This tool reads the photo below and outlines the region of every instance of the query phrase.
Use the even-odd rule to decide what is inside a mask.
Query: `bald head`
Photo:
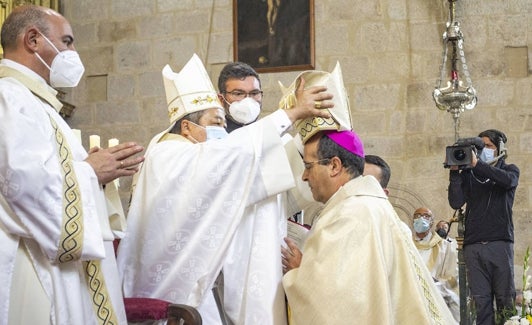
[[[422,239],[426,237],[430,233],[430,229],[431,229],[434,223],[434,217],[432,213],[428,208],[424,207],[420,207],[414,211],[413,218],[413,227],[417,237]]]
[[[414,211],[414,218],[417,215],[428,215],[433,216],[432,211],[425,207],[420,207]]]
[[[71,50],[75,51],[74,43],[74,39],[70,23],[61,15],[52,9],[33,5],[17,6],[3,24],[0,34],[5,59],[9,59],[27,67],[39,75],[50,84],[50,68],[54,59],[60,51]]]
[[[32,5],[27,5],[25,6],[20,6],[15,8],[5,21],[2,27],[0,36],[1,38],[1,45],[5,53],[15,50],[17,47],[17,39],[26,32],[29,28],[33,27],[38,29],[47,36],[49,27],[48,19],[51,15],[58,16],[60,15],[58,13],[48,8]]]

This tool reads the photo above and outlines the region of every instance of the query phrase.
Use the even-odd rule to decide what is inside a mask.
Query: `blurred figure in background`
[[[455,320],[460,321],[460,308],[458,290],[458,280],[457,249],[456,242],[451,242],[444,239],[437,235],[432,229],[434,222],[434,215],[427,207],[422,207],[415,210],[413,217],[413,227],[414,231],[413,238],[418,251],[425,263],[435,281],[437,286],[441,293]]]

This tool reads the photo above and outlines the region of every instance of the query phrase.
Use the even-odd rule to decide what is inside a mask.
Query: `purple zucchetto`
[[[334,131],[324,131],[324,134],[328,137],[333,141],[343,148],[356,155],[363,158],[364,156],[364,147],[362,142],[359,136],[353,131]]]

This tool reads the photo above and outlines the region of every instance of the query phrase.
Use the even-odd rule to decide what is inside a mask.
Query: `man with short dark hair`
[[[227,122],[227,131],[230,132],[238,128],[256,121],[258,118],[261,110],[263,93],[259,75],[252,67],[245,63],[241,62],[234,62],[226,64],[220,73],[218,80],[218,96],[225,110]]]
[[[477,316],[477,324],[495,324],[497,317],[500,321],[504,312],[513,310],[515,298],[513,241],[514,243],[514,227],[512,217],[512,209],[520,172],[518,167],[505,161],[507,154],[505,146],[508,137],[502,132],[493,128],[482,132],[478,135],[485,144],[478,158],[473,153],[471,167],[460,171],[455,167],[450,169],[450,182],[448,190],[448,198],[450,206],[454,209],[459,209],[466,203],[465,218],[464,249],[465,262],[468,273],[468,281],[472,297],[475,303]],[[494,312],[494,302],[497,309],[498,318]]]
[[[371,175],[375,177],[379,182],[381,186],[387,195],[389,194],[389,190],[387,188],[391,175],[391,171],[390,167],[386,161],[380,157],[376,155],[365,155],[365,160],[364,175]]]
[[[364,151],[361,139],[353,131],[319,131],[304,143],[304,158],[305,170],[301,178],[309,183],[314,199],[325,204],[304,245],[302,255],[293,242],[287,240],[288,248],[282,249],[284,272],[283,283],[291,312],[291,325],[336,324],[455,324],[428,271],[425,267],[411,240],[403,231],[400,220],[375,177],[362,176],[364,169]]]
[[[373,155],[365,155],[364,159],[365,159],[364,171],[363,176],[370,175],[376,178],[386,195],[389,196],[389,191],[387,187],[391,176],[391,168],[385,160],[379,156]],[[409,226],[405,222],[401,221],[401,225],[405,233],[410,236],[412,232]]]

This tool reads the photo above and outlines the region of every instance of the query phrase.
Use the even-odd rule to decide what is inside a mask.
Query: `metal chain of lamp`
[[[440,77],[433,92],[433,98],[438,109],[451,113],[454,120],[455,134],[455,140],[458,140],[459,119],[460,115],[465,109],[469,110],[475,108],[477,101],[476,91],[473,86],[464,53],[464,40],[463,35],[460,29],[460,23],[455,20],[455,7],[457,0],[448,0],[449,4],[449,20],[446,25],[446,30],[443,34],[443,45],[442,62],[440,68]],[[449,76],[445,84],[446,76]]]
[[[443,34],[443,46],[442,61],[440,69],[440,77],[433,92],[433,98],[438,109],[447,111],[452,114],[454,122],[455,141],[459,139],[460,116],[463,111],[475,108],[477,101],[477,94],[472,84],[471,77],[466,62],[464,51],[464,41],[459,22],[455,20],[455,7],[457,0],[448,0],[449,4],[449,20],[446,25],[446,30]],[[456,238],[458,249],[459,288],[460,304],[460,324],[463,325],[475,324],[475,317],[471,310],[472,301],[469,299],[463,244],[465,228],[465,215],[462,208],[457,210],[451,220],[451,224],[456,222],[458,225]],[[450,76],[444,86],[443,84],[446,76]]]

